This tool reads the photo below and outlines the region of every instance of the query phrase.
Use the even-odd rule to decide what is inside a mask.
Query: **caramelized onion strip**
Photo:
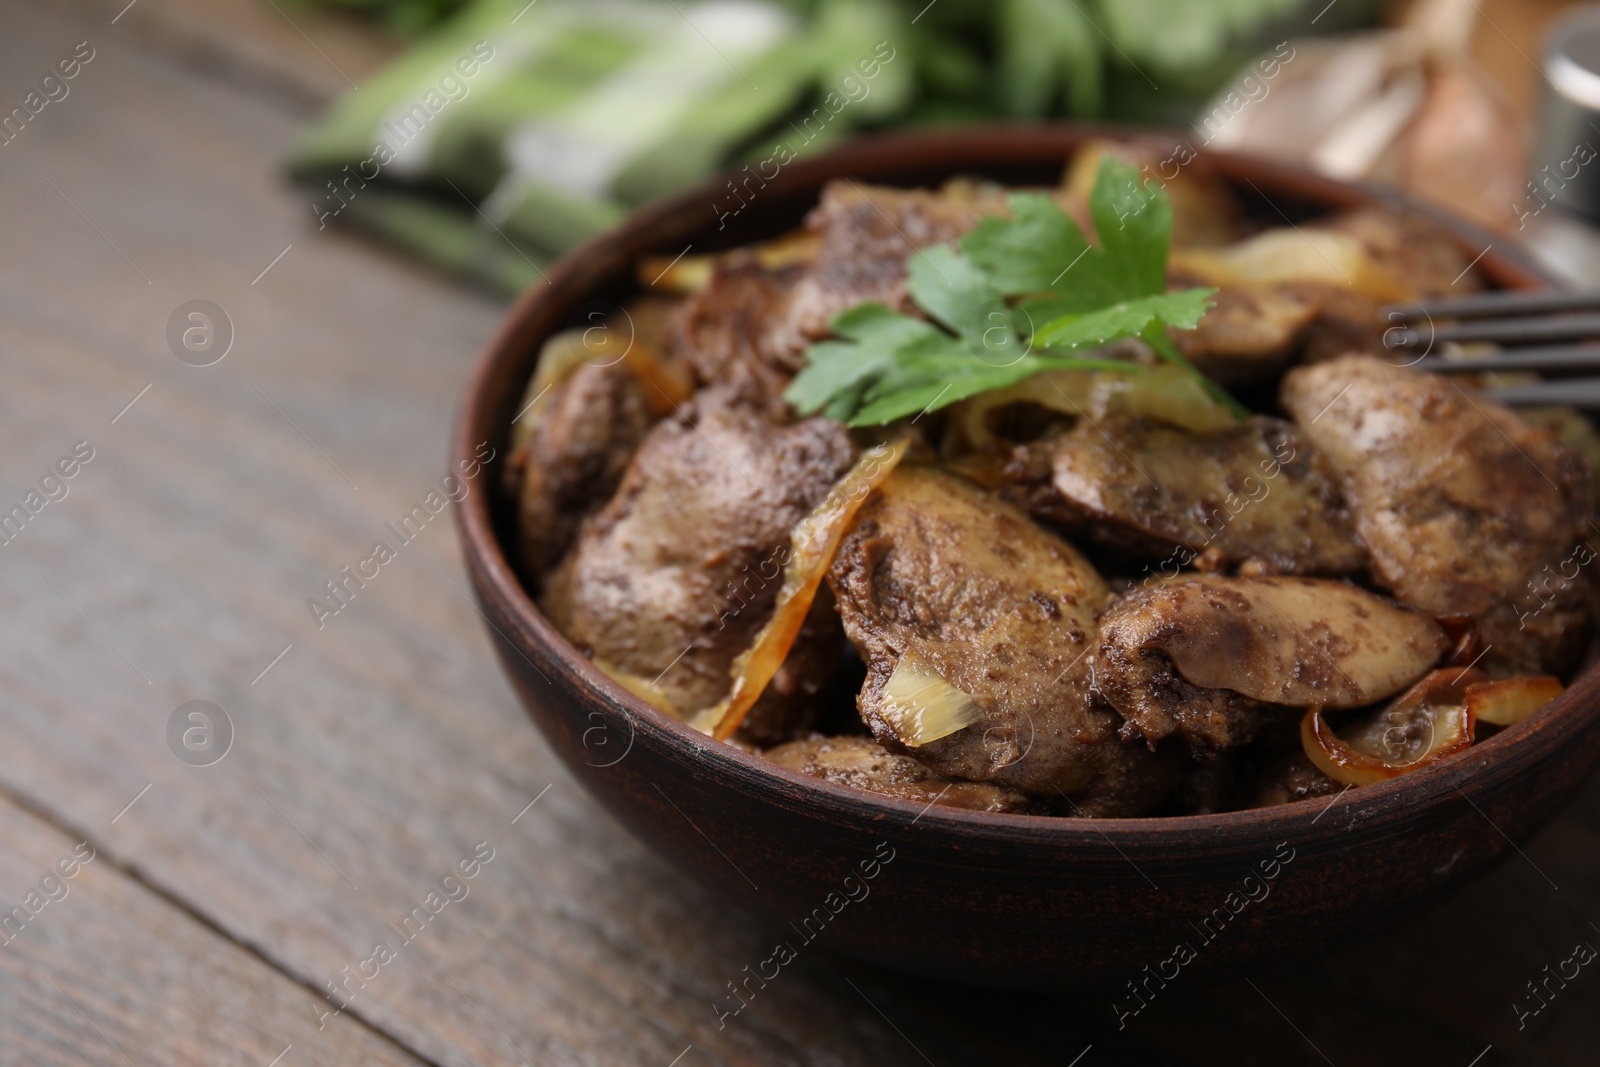
[[[1476,719],[1467,697],[1470,688],[1487,680],[1487,676],[1475,669],[1448,668],[1431,672],[1399,697],[1340,734],[1336,733],[1317,707],[1308,710],[1301,724],[1303,750],[1312,763],[1334,780],[1347,785],[1371,785],[1431,764],[1473,745]]]
[[[687,401],[693,393],[693,382],[684,369],[668,361],[653,347],[635,339],[627,348],[621,357],[623,362],[645,386],[646,403],[656,417],[662,417],[677,410],[678,406]]]
[[[946,460],[981,451],[1007,450],[1012,443],[994,432],[994,417],[1010,405],[1028,405],[1071,418],[1097,419],[1113,414],[1152,418],[1198,434],[1237,426],[1238,420],[1229,408],[1209,395],[1192,374],[1173,364],[1146,367],[1129,361],[1126,373],[1062,369],[1040,372],[1010,387],[980,394],[952,406],[941,451]]]
[[[514,449],[527,441],[538,422],[551,390],[566,379],[594,354],[584,344],[584,330],[571,328],[551,336],[542,346],[534,374],[521,401],[521,413],[511,427],[511,443]]]
[[[1549,676],[1528,676],[1480,683],[1469,686],[1465,694],[1466,707],[1474,714],[1476,721],[1503,727],[1513,725],[1539,710],[1564,691],[1562,683],[1556,678]]]
[[[1170,265],[1202,279],[1207,285],[1270,288],[1294,282],[1311,282],[1388,301],[1414,300],[1416,294],[1405,279],[1398,278],[1374,260],[1360,240],[1350,234],[1309,226],[1271,229],[1226,247],[1173,249]]]
[[[592,663],[612,680],[635,696],[656,709],[674,718],[681,719],[683,716],[663,690],[651,680],[625,671],[603,660],[595,659]]]
[[[612,321],[585,328],[571,328],[551,336],[541,348],[539,360],[521,401],[521,411],[510,431],[513,450],[525,444],[542,418],[552,390],[585,365],[607,366],[620,362],[645,386],[645,401],[657,418],[671,413],[693,393],[693,383],[686,370],[667,360],[659,350],[643,341],[631,327],[625,330]]]
[[[680,256],[670,260],[664,256],[648,256],[640,261],[636,274],[638,283],[655,291],[679,295],[694,295],[709,285],[719,264],[734,261],[753,259],[768,271],[777,271],[792,265],[805,264],[814,260],[821,245],[820,235],[806,230],[795,230],[768,241],[727,252]]]
[[[1095,408],[1093,389],[1098,377],[1094,373],[1080,370],[1054,370],[1036,374],[1012,386],[979,394],[952,406],[943,451],[948,455],[961,451],[999,449],[1007,445],[994,433],[990,424],[991,416],[1008,405],[1020,403],[1033,404],[1053,412],[1075,418]]]
[[[791,533],[792,552],[771,618],[733,665],[733,685],[726,699],[696,718],[695,724],[723,742],[731,737],[783,663],[801,629],[822,580],[859,508],[902,460],[909,443],[905,438],[889,444],[881,444],[863,453],[851,470],[832,487],[822,503],[795,526]]]

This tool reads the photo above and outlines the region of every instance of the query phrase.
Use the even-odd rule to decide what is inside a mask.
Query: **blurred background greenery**
[[[853,47],[852,28],[869,24],[912,28],[905,36],[916,71],[917,92],[907,98],[904,110],[885,119],[896,122],[1011,117],[1062,116],[1172,122],[1186,119],[1185,101],[1210,94],[1256,51],[1288,36],[1336,33],[1372,23],[1382,7],[1381,0],[1153,0],[897,0],[771,0],[798,15],[823,46]],[[474,0],[295,0],[296,5],[356,12],[399,34],[418,37],[471,5]],[[1153,91],[1145,73],[1162,85]]]
[[[449,271],[509,294],[518,290],[553,259],[643,202],[694,183],[723,168],[768,158],[780,143],[799,153],[817,151],[857,131],[929,124],[1064,117],[1182,126],[1253,56],[1286,39],[1345,32],[1375,23],[1379,0],[665,0],[297,0],[298,4],[354,11],[408,40],[407,49],[390,66],[336,103],[310,130],[291,163],[293,174],[315,192],[319,227],[335,220],[374,232]],[[427,95],[480,40],[494,51],[454,99]],[[894,59],[881,64],[860,97],[838,106],[840,86],[885,41]],[[402,147],[392,143],[396,120],[429,99],[428,130]]]

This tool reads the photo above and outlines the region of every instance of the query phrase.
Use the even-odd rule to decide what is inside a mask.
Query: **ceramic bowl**
[[[1590,668],[1548,709],[1459,755],[1417,772],[1338,796],[1263,809],[1191,817],[1089,820],[986,814],[917,805],[808,779],[702,735],[643,704],[592,666],[543,616],[512,565],[510,508],[492,491],[494,468],[457,510],[467,566],[504,669],[546,740],[595,798],[642,841],[729,901],[771,919],[775,951],[750,967],[765,973],[813,947],[912,972],[978,984],[1023,987],[1108,987],[1133,1005],[1126,988],[1200,969],[1230,970],[1257,960],[1344,942],[1418,909],[1500,859],[1557,813],[1600,759],[1600,668]],[[788,165],[729,220],[725,178],[653,206],[560,261],[517,302],[476,366],[454,432],[452,462],[469,459],[484,441],[505,455],[508,428],[545,338],[571,324],[589,302],[627,299],[640,256],[706,251],[770,237],[795,226],[834,177],[910,187],[974,173],[1008,183],[1051,184],[1077,145],[1107,129],[1073,125],[928,132],[865,139]],[[1254,158],[1215,154],[1210,158],[1253,209],[1271,223],[1381,201],[1438,218],[1493,286],[1523,288],[1547,284],[1531,265],[1506,253],[1503,241],[1387,193]]]

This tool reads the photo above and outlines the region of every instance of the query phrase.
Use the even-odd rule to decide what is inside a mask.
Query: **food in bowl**
[[[730,252],[639,265],[643,294],[604,319],[548,339],[515,427],[506,488],[515,496],[521,569],[547,616],[599,669],[659,711],[805,775],[904,799],[999,813],[1106,816],[1200,814],[1326,796],[1429,766],[1540,710],[1587,657],[1593,609],[1588,546],[1599,438],[1575,412],[1522,416],[1489,399],[1474,381],[1402,365],[1383,347],[1383,306],[1482,286],[1456,245],[1417,216],[1372,207],[1299,223],[1254,214],[1196,158],[1171,178],[1136,144],[1085,147],[1055,189],[1008,190],[970,179],[927,191],[831,182],[800,232]]]

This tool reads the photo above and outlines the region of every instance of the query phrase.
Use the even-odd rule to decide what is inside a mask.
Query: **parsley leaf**
[[[1166,264],[1171,241],[1172,213],[1164,192],[1142,183],[1133,167],[1109,157],[1102,164],[1088,205],[1100,243],[1092,244],[1050,195],[1019,192],[1008,198],[1009,217],[986,217],[956,245],[937,245],[912,253],[907,262],[907,292],[926,319],[898,313],[873,302],[857,305],[836,316],[831,325],[836,338],[809,346],[806,363],[785,394],[801,414],[821,413],[853,426],[875,425],[943,407],[980,393],[1005,388],[1045,370],[1072,369],[1140,373],[1138,363],[1079,356],[1130,336],[1142,338],[1162,357],[1192,373],[1208,393],[1243,419],[1248,413],[1184,359],[1167,336],[1167,329],[1193,329],[1210,306],[1210,288],[1166,293]]]
[[[963,249],[988,272],[995,285],[1013,294],[1042,293],[1053,288],[1095,251],[1074,222],[1048,194],[1026,192],[1009,195],[1010,218],[986,216],[962,240]],[[1075,279],[1074,292],[1080,288],[1091,301],[1108,295],[1095,286],[1092,267]]]
[[[971,344],[982,346],[987,325],[1011,326],[1011,315],[1003,303],[1001,291],[978,263],[949,245],[937,245],[911,256],[907,264],[907,288],[913,299],[929,316]],[[997,314],[999,318],[990,323],[988,317]]]
[[[1034,334],[1035,344],[1048,348],[1078,349],[1106,344],[1108,339],[1141,336],[1157,322],[1179,329],[1192,329],[1209,308],[1210,289],[1190,289],[1184,291],[1134,298],[1082,314],[1067,314],[1055,319]]]
[[[869,302],[852,307],[836,316],[831,323],[833,332],[843,340],[819,342],[808,347],[806,368],[791,382],[785,397],[801,413],[811,414],[819,411],[837,421],[850,422],[869,386],[894,366],[898,352],[915,341],[945,336],[928,321],[894,312],[880,304]]]

